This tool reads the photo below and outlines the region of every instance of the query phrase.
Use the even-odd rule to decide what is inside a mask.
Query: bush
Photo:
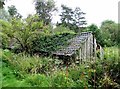
[[[38,74],[36,75],[30,75],[24,80],[33,87],[51,87],[51,85],[50,78],[45,76],[46,75]]]
[[[52,30],[54,30],[53,33],[54,34],[62,34],[66,33],[75,34],[75,32],[66,27],[60,26],[58,26],[54,29]]]
[[[105,59],[114,60],[118,61],[119,55],[119,51],[118,47],[107,47],[105,48],[104,49],[104,57]]]
[[[3,82],[3,86],[16,86],[43,87],[78,87],[82,89],[87,88],[98,87],[103,88],[107,87],[107,88],[111,87],[114,89],[119,89],[120,85],[120,69],[119,71],[120,65],[120,57],[116,55],[119,55],[117,54],[113,55],[112,51],[115,50],[119,50],[115,47],[111,48],[105,48],[105,54],[104,54],[106,59],[100,60],[99,59],[94,62],[78,65],[72,65],[68,66],[68,70],[66,70],[66,67],[61,67],[61,70],[59,66],[60,64],[62,62],[56,59],[53,59],[45,57],[41,58],[43,57],[32,56],[32,57],[28,55],[18,54],[17,55],[8,50],[0,50],[0,53],[1,51],[3,55],[0,55],[0,57],[2,60],[2,65],[3,69],[2,72],[3,76],[2,80]],[[109,49],[111,54],[107,54]]]
[[[33,53],[39,52],[44,53],[45,52],[50,53],[59,49],[63,46],[67,46],[69,43],[67,41],[75,36],[75,34],[65,33],[61,34],[59,34],[48,36],[44,36],[40,37],[40,36],[35,40],[33,42],[33,46],[32,47]]]
[[[74,87],[75,85],[74,81],[68,77],[66,76],[65,72],[60,72],[56,73],[54,76],[53,74],[52,81],[52,86],[55,87]]]

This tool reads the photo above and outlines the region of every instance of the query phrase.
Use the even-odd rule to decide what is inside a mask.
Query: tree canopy
[[[46,25],[47,25],[51,22],[52,18],[52,12],[56,11],[57,10],[55,6],[55,2],[52,0],[35,0],[35,7],[36,11],[39,16],[40,20],[42,20],[45,26]]]
[[[61,23],[58,23],[58,25],[62,25],[66,27],[66,26],[70,28],[70,29],[76,31],[74,32],[79,32],[81,27],[82,27],[87,24],[84,16],[85,15],[84,11],[83,13],[79,7],[74,8],[76,9],[74,10],[71,8],[64,5],[61,5],[62,9],[62,11],[60,15],[61,19]]]
[[[2,9],[3,8],[5,4],[5,0],[0,0],[0,9]]]
[[[23,18],[21,17],[23,16],[19,13],[18,12],[15,6],[13,5],[9,6],[8,7],[8,11],[11,17]]]

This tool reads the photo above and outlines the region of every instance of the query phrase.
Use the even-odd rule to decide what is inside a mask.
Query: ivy
[[[32,50],[33,48],[33,53],[38,52],[46,52],[50,53],[59,49],[68,45],[69,43],[67,41],[75,36],[75,34],[65,33],[61,34],[58,34],[46,36],[40,37],[42,36],[40,36],[33,41],[33,46]]]

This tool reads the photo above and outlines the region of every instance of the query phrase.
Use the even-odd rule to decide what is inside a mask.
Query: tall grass
[[[73,65],[62,67],[60,66],[61,62],[61,61],[57,59],[53,59],[48,57],[43,57],[33,56],[22,54],[16,54],[12,53],[8,50],[0,50],[2,53],[2,55],[0,57],[2,61],[2,86],[5,87],[29,87],[78,87],[82,89],[86,88],[97,87],[103,88],[108,87],[108,88],[112,87],[112,89],[119,89],[120,85],[120,69],[119,71],[120,65],[120,58],[118,54],[118,48],[116,47],[111,47],[107,48],[104,48],[104,55],[105,59],[101,60],[98,60],[95,62],[79,65]]]
[[[110,60],[116,60],[118,63],[120,55],[119,54],[119,48],[116,46],[112,46],[114,47],[108,47],[104,48],[104,58]]]

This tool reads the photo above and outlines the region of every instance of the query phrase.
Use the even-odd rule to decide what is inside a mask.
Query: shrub
[[[33,87],[51,87],[51,85],[50,78],[45,76],[46,75],[39,74],[35,75],[37,74],[33,75],[30,75],[26,78],[26,82],[32,86]]]
[[[68,77],[66,76],[65,72],[60,72],[56,73],[54,76],[53,74],[52,81],[52,86],[55,87],[74,87],[75,85],[74,81]]]
[[[61,26],[57,26],[54,30],[53,28],[54,31],[52,32],[55,34],[62,34],[66,33],[75,34],[75,32],[66,27]]]
[[[119,51],[118,47],[107,47],[105,48],[104,49],[104,58],[110,60],[114,60],[118,61],[119,55]]]
[[[40,37],[40,36],[35,40],[33,42],[33,46],[32,47],[33,53],[38,52],[44,53],[45,52],[50,53],[59,49],[63,46],[65,46],[69,44],[67,41],[75,36],[75,34],[65,33],[61,34],[59,34],[48,36],[44,36]]]

